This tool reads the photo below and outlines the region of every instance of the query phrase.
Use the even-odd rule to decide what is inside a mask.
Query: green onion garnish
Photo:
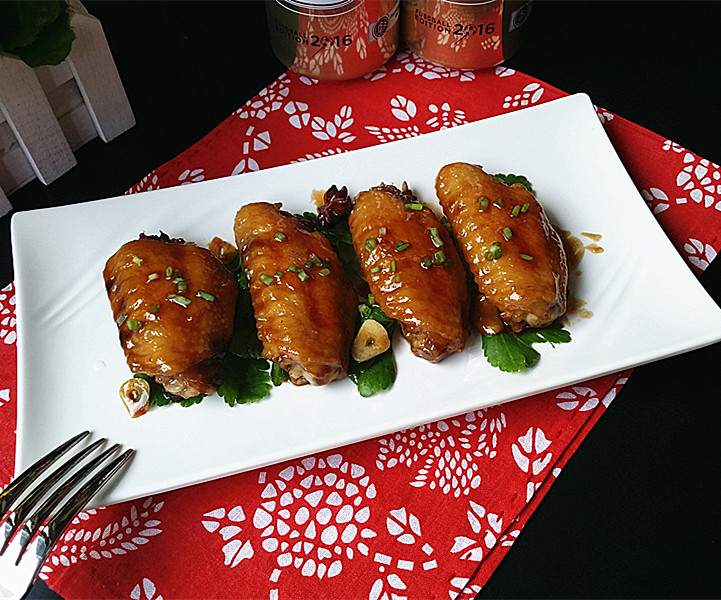
[[[397,261],[393,260],[391,262],[391,270],[394,274],[396,271],[396,262]]]
[[[330,269],[328,268],[324,268],[318,271],[318,275],[319,275],[324,277],[329,275],[330,273]]]
[[[171,294],[169,297],[170,300],[175,303],[187,308],[191,303],[192,302],[190,299],[180,295]]]
[[[403,207],[407,210],[418,210],[416,211],[422,210],[424,205],[421,203],[404,203]]]
[[[398,274],[396,274],[393,279],[394,284],[395,283],[399,283],[400,281],[400,275]]]
[[[513,233],[510,227],[504,227],[502,231],[503,235],[506,240],[509,240],[513,235]]]
[[[371,273],[376,273],[380,272],[381,268],[378,266],[374,266],[376,267],[371,267],[370,270]]]
[[[410,247],[410,244],[406,242],[400,241],[396,244],[395,251],[397,252],[401,252]]]
[[[450,233],[452,233],[452,227],[450,223],[447,218],[443,216],[440,221],[441,225]]]
[[[159,278],[159,274],[154,272],[154,273],[149,274],[148,277],[147,281],[149,282]]]
[[[322,266],[322,262],[317,255],[313,254],[311,254],[305,264],[305,267],[309,269],[315,266]]]
[[[433,227],[431,228],[430,229],[430,235],[433,245],[439,248],[444,245],[443,241],[440,237],[438,232],[438,228],[434,227]]]
[[[371,293],[369,293],[367,297],[367,304],[373,306],[375,303],[374,295]]]
[[[212,294],[209,293],[199,289],[196,295],[201,298],[205,300],[210,302],[214,302],[215,298]]]
[[[434,252],[432,256],[432,262],[438,264],[442,264],[446,259],[444,252],[441,250],[437,250],[439,251]]]
[[[135,255],[133,255],[132,258],[132,262],[136,264],[137,265],[141,265],[143,261],[142,259]]]
[[[488,250],[485,252],[484,256],[486,260],[494,260],[499,259],[502,255],[501,242],[497,241],[492,243]]]
[[[167,278],[168,278],[172,277],[173,273],[173,268],[169,266],[169,267],[166,268],[165,273]]]
[[[525,260],[530,261],[534,260],[534,257],[530,255],[522,253],[521,252],[520,257]]]
[[[511,212],[511,216],[514,217],[518,215],[521,209],[521,205],[515,205],[512,210]]]
[[[524,203],[522,207],[521,208],[521,212],[524,213],[529,209],[530,205],[529,203]]]
[[[119,326],[123,324],[127,318],[128,317],[124,315],[120,315],[116,320],[116,324]]]
[[[302,269],[298,270],[300,271],[297,271],[298,278],[302,281],[306,281],[309,277],[307,273]]]
[[[283,273],[281,270],[279,270],[275,273],[275,277],[280,278],[282,277]]]
[[[275,237],[276,240],[281,242],[285,240],[286,239],[286,235],[281,232],[276,232],[274,237]]]
[[[139,320],[135,319],[131,319],[127,321],[127,325],[128,329],[133,330],[137,330],[141,328],[142,324],[143,323]]]
[[[269,286],[275,283],[275,279],[271,276],[264,273],[259,274],[259,280],[267,286]]]
[[[502,198],[499,197],[492,203],[496,206],[500,208],[503,208],[503,202]]]
[[[370,238],[366,240],[365,245],[366,250],[371,251],[377,246],[377,240],[374,238]]]
[[[185,280],[183,280],[177,283],[177,288],[179,292],[182,292],[187,290],[187,284]]]
[[[483,210],[489,206],[489,202],[488,198],[484,196],[480,196],[478,199],[480,205]]]
[[[432,266],[432,262],[431,258],[430,258],[425,257],[420,263],[423,269],[430,269]]]

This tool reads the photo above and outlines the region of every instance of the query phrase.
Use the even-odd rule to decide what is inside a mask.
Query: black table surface
[[[721,597],[719,438],[721,427],[717,371],[721,345],[716,345],[639,368],[567,465],[479,596],[483,598],[508,597]],[[185,150],[285,70],[270,50],[263,2],[87,2],[85,7],[101,20],[137,120],[137,126],[108,144],[94,139],[76,153],[79,165],[48,187],[34,181],[9,197],[17,211],[120,195],[156,167]],[[506,64],[568,92],[585,92],[598,105],[643,126],[714,162],[721,162],[719,84],[721,3],[715,2],[535,2],[528,37],[523,49]],[[0,219],[0,287],[12,281],[9,215]],[[721,261],[715,261],[702,276],[702,283],[718,303],[721,298]],[[41,583],[32,591],[32,598],[58,598]]]

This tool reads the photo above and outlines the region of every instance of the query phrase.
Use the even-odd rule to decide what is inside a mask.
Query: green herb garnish
[[[517,372],[525,370],[535,365],[541,356],[531,345],[537,343],[548,343],[552,345],[571,342],[571,335],[557,321],[546,327],[538,329],[530,329],[518,334],[507,331],[494,335],[482,335],[482,346],[484,354],[491,365],[505,372]]]

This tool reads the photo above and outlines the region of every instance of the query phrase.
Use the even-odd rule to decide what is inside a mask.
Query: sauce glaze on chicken
[[[406,188],[402,191],[393,186],[381,185],[359,194],[349,218],[349,224],[355,250],[374,299],[386,315],[398,321],[404,336],[410,343],[412,354],[436,363],[453,352],[464,350],[467,338],[468,295],[464,268],[450,235],[430,208],[424,205]]]
[[[464,163],[453,163],[443,167],[436,177],[436,192],[441,205],[484,301],[496,309],[508,327],[517,332],[528,326],[538,328],[549,324],[565,313],[568,273],[566,257],[561,238],[551,225],[535,196],[522,185],[517,183],[509,186],[485,172],[480,166]]]
[[[107,292],[127,362],[132,372],[150,375],[170,393],[185,398],[216,391],[222,380],[221,360],[232,336],[238,288],[237,280],[208,249],[165,236],[141,236],[140,239],[124,243],[106,263],[103,273]]]
[[[236,215],[234,228],[236,242],[248,277],[250,294],[264,357],[277,363],[287,371],[291,382],[296,385],[307,384],[322,385],[347,376],[349,355],[357,313],[356,296],[351,283],[330,243],[323,234],[309,229],[301,219],[281,211],[280,204],[258,202],[243,206]]]

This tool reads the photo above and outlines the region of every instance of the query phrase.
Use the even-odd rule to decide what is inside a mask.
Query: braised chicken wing
[[[140,239],[126,243],[107,261],[103,274],[108,295],[127,362],[132,372],[150,375],[170,393],[185,398],[216,391],[222,380],[221,360],[232,336],[238,285],[234,277],[209,250],[181,240],[171,240],[167,235],[155,236],[141,235]]]
[[[307,384],[322,385],[347,376],[349,356],[357,312],[356,296],[350,281],[332,247],[323,234],[308,229],[301,219],[280,211],[280,205],[260,202],[245,205],[237,212],[234,228],[236,241],[248,277],[250,294],[264,357],[277,363],[289,373],[290,381],[296,385]]]
[[[409,341],[413,354],[435,363],[453,352],[463,350],[467,341],[468,327],[467,323],[469,302],[464,268],[451,237],[430,208],[422,204],[405,186],[403,192],[394,186],[382,185],[360,193],[348,220],[355,250],[374,299],[388,316],[398,321],[403,335]]]
[[[568,274],[566,257],[561,239],[550,223],[534,195],[521,184],[508,185],[488,174],[479,166],[463,163],[453,163],[443,167],[436,177],[436,193],[484,301],[496,308],[506,325],[514,331],[521,331],[525,326],[541,327],[551,323],[565,312]]]

